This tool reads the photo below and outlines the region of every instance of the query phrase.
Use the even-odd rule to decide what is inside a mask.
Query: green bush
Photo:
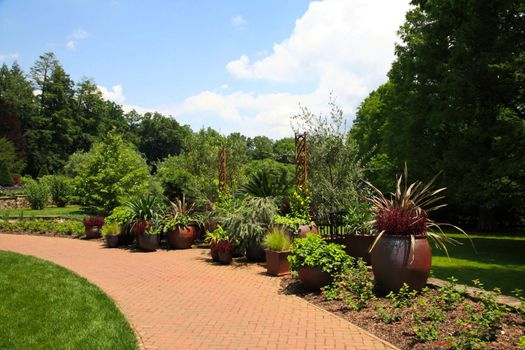
[[[115,222],[111,222],[113,223],[106,223],[102,226],[101,231],[101,232],[104,237],[109,236],[115,236],[121,233],[121,228],[119,224]]]
[[[48,187],[51,198],[51,200],[55,203],[57,207],[65,207],[69,200],[69,198],[72,192],[72,180],[66,176],[60,175],[48,175],[41,178],[40,181]]]
[[[21,220],[12,222],[4,221],[5,220],[0,221],[0,229],[5,231],[14,232],[48,233],[53,233],[61,235],[67,235],[80,236],[84,234],[84,226],[81,222],[74,220],[69,220],[57,221],[36,219],[38,220]]]
[[[10,187],[8,186],[13,186],[15,183],[9,171],[7,166],[4,162],[0,162],[0,186],[5,186]]]
[[[290,237],[287,233],[282,230],[278,228],[274,228],[273,230],[264,237],[263,244],[266,249],[277,251],[286,251],[290,249],[291,242]]]
[[[319,267],[326,272],[333,276],[344,273],[353,263],[355,260],[344,252],[344,246],[332,243],[328,243],[320,236],[316,234],[307,234],[306,238],[299,238],[295,239],[291,247],[291,253],[288,259],[290,263],[290,267],[292,271],[296,271],[302,267]]]
[[[28,200],[32,209],[36,210],[44,208],[47,203],[49,199],[49,189],[45,182],[28,179],[25,182],[25,189]]]

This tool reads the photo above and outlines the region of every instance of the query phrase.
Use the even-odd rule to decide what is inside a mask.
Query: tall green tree
[[[273,141],[269,138],[265,136],[254,136],[256,137],[247,139],[247,145],[251,159],[256,160],[261,160],[267,158],[271,158],[273,155]]]

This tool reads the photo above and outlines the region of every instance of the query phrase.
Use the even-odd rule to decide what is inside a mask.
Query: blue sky
[[[0,0],[0,62],[11,63],[16,59],[27,73],[39,55],[47,51],[53,51],[72,78],[77,81],[84,77],[93,78],[106,97],[123,105],[126,110],[134,108],[141,112],[157,110],[197,129],[204,126],[211,126],[225,133],[239,131],[250,136],[262,134],[275,138],[291,135],[289,117],[299,112],[299,102],[318,114],[326,109],[330,91],[334,94],[350,121],[353,117],[357,106],[368,93],[386,80],[386,73],[393,58],[395,34],[408,8],[408,0],[325,0],[321,1],[285,0],[189,1],[59,0]]]

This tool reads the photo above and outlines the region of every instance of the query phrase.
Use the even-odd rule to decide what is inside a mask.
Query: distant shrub
[[[0,186],[13,186],[15,183],[9,171],[7,166],[4,162],[0,162]]]
[[[50,175],[44,176],[41,180],[48,187],[51,198],[51,200],[55,203],[57,207],[65,207],[69,200],[69,198],[72,192],[72,180],[65,176],[61,175]]]
[[[25,181],[25,187],[27,198],[29,202],[32,209],[43,209],[47,203],[49,199],[49,188],[44,182],[40,181],[30,180],[29,179]]]

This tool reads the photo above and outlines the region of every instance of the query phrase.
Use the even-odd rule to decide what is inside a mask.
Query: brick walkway
[[[395,347],[379,340],[363,330],[297,297],[280,293],[279,279],[265,275],[263,267],[253,264],[220,266],[210,263],[207,250],[199,249],[170,251],[162,250],[152,253],[140,253],[117,249],[107,249],[99,242],[36,236],[0,234],[0,250],[10,250],[52,261],[76,272],[97,285],[115,300],[137,332],[144,349],[359,349],[391,349]]]

